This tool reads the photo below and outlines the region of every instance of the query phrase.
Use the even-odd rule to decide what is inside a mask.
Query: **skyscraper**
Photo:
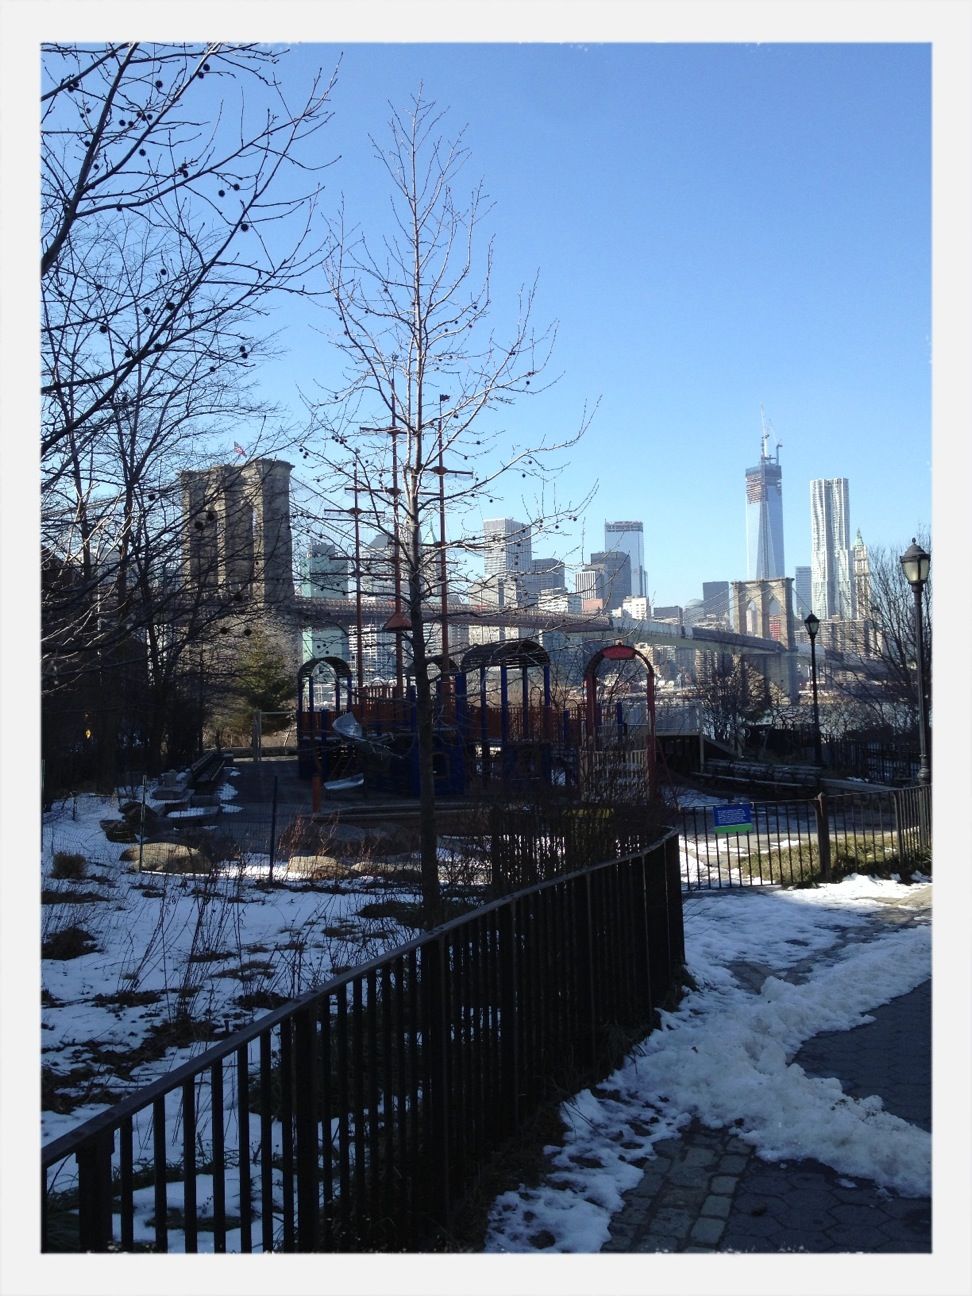
[[[565,567],[562,561],[553,557],[545,558],[533,557],[525,574],[522,578],[522,591],[523,601],[530,605],[535,605],[543,594],[553,590],[563,590],[565,586]]]
[[[644,566],[643,535],[643,523],[639,521],[605,521],[604,529],[605,539],[605,551],[617,551],[628,556],[630,563],[630,590],[626,592],[634,597],[647,597],[647,584]]]
[[[814,614],[822,621],[834,617],[849,620],[854,616],[853,581],[850,546],[848,480],[844,478],[814,479],[810,484],[811,520],[811,591]]]
[[[484,537],[485,541],[484,562],[485,569],[484,596],[488,600],[496,601],[502,592],[502,603],[518,603],[522,601],[524,577],[533,572],[531,527],[526,523],[510,518],[484,519]]]
[[[321,542],[310,543],[300,562],[301,592],[304,597],[343,598],[348,597],[348,558],[334,545]]]
[[[702,583],[702,589],[704,613],[707,618],[714,618],[723,619],[728,623],[730,612],[729,581],[710,581]]]
[[[595,552],[590,555],[589,565],[603,572],[602,596],[608,607],[619,607],[624,599],[632,594],[631,566],[628,553],[615,549],[610,551]]]
[[[300,557],[301,594],[307,598],[348,598],[348,559],[336,546],[316,541]],[[302,629],[302,659],[306,661],[313,657],[333,656],[340,658],[348,658],[348,637],[345,629],[329,626]],[[314,686],[322,690],[324,685]]]
[[[575,574],[575,591],[585,600],[604,600],[604,569],[590,564],[585,564]]]
[[[807,615],[813,610],[812,597],[812,569],[808,566],[796,566],[794,574],[794,613],[798,620],[804,621]]]
[[[777,454],[774,459],[768,452],[769,433],[764,422],[761,453],[759,464],[746,470],[746,502],[747,580],[761,580],[782,577],[785,573],[783,542],[782,499],[782,473]]]
[[[867,547],[864,543],[858,527],[852,552],[853,591],[854,611],[855,618],[866,621],[871,617],[870,594],[869,559]]]

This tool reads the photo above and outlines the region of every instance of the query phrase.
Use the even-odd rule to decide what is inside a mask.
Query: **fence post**
[[[676,976],[685,965],[684,924],[680,863],[679,837],[673,834],[663,845],[666,874],[666,895],[670,958],[669,977],[669,984],[673,983]]]
[[[821,791],[814,800],[821,880],[826,881],[831,881],[831,848],[827,807],[827,794]]]
[[[919,838],[920,847],[930,852],[932,843],[931,794],[931,783],[919,787],[918,791],[919,807],[919,821],[920,827]]]
[[[273,878],[273,872],[275,860],[276,836],[277,799],[278,787],[278,776],[274,775],[273,784],[270,839],[269,852],[269,880],[272,884]]]
[[[504,1116],[501,1126],[506,1134],[514,1132],[519,1126],[519,1079],[518,1008],[515,989],[517,979],[516,922],[517,901],[511,901],[502,907],[499,918],[501,938],[499,947],[500,1005],[500,1087]]]
[[[902,796],[900,790],[895,790],[892,794],[892,801],[894,816],[895,834],[897,843],[898,865],[903,870],[906,866],[905,844],[902,807]]]
[[[138,866],[139,875],[142,871],[143,861],[143,847],[145,831],[146,780],[146,775],[143,774],[140,816],[139,847]]]
[[[315,1048],[317,1034],[311,1008],[307,1008],[295,1016],[295,1045],[294,1054],[297,1212],[297,1249],[302,1252],[314,1252],[318,1244],[320,1216],[319,1182],[317,1172],[318,1158],[317,1119],[317,1069],[320,1061]],[[325,1148],[325,1155],[330,1155],[329,1143]]]
[[[593,912],[590,873],[586,871],[575,890],[575,905],[574,961],[577,977],[578,1033],[581,1038],[579,1042],[584,1049],[584,1062],[592,1064],[596,1061],[597,1045],[597,1030],[593,938]],[[581,1024],[586,1020],[588,1039],[584,1047]]]
[[[102,1253],[107,1251],[112,1238],[112,1199],[111,1158],[114,1146],[114,1133],[109,1130],[93,1139],[77,1151],[79,1215],[79,1242],[81,1251]]]
[[[424,1103],[427,1144],[426,1173],[433,1175],[435,1184],[431,1191],[432,1216],[443,1226],[448,1222],[451,1198],[450,1179],[449,1111],[447,1002],[450,991],[448,980],[448,958],[444,937],[431,939],[424,947],[422,961],[422,988],[425,994],[425,1027],[428,1058],[426,1073],[428,1088]]]

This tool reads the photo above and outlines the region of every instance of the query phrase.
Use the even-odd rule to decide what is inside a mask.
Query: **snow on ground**
[[[43,1141],[65,1134],[107,1104],[157,1078],[280,1001],[411,938],[416,933],[388,916],[368,918],[359,912],[368,902],[417,900],[413,886],[370,881],[316,883],[288,878],[286,866],[277,861],[274,888],[266,887],[269,859],[253,853],[214,876],[141,872],[118,859],[126,846],[108,841],[99,821],[119,819],[116,799],[85,796],[60,804],[45,815],[42,839],[42,945],[75,928],[91,938],[83,953],[67,958],[42,957],[42,1065],[47,1071],[45,1090],[57,1092],[47,1103],[66,1109],[43,1111]],[[174,1019],[188,1017],[211,1024],[210,1036],[178,1045],[164,1036]],[[80,853],[87,862],[84,876],[75,880],[51,875],[56,852]],[[235,795],[235,788],[223,786],[224,800]]]
[[[641,1180],[640,1165],[658,1141],[673,1136],[694,1117],[712,1128],[730,1126],[767,1161],[814,1157],[846,1175],[869,1180],[908,1197],[930,1193],[930,1134],[884,1111],[877,1096],[857,1100],[844,1095],[837,1080],[810,1076],[791,1060],[805,1041],[821,1031],[847,1030],[872,1020],[867,1011],[915,988],[930,975],[930,927],[926,924],[876,932],[872,917],[880,906],[912,892],[901,883],[854,876],[837,883],[804,890],[750,890],[694,897],[685,906],[687,964],[698,989],[687,992],[676,1012],[662,1014],[662,1024],[608,1079],[565,1103],[560,1111],[568,1128],[562,1148],[547,1148],[549,1171],[542,1185],[504,1194],[493,1204],[486,1249],[493,1252],[537,1251],[542,1232],[550,1252],[597,1252],[608,1238],[610,1217],[622,1207],[622,1195]],[[758,995],[747,989],[732,965],[756,963],[781,974],[807,961],[798,984],[768,975]]]
[[[868,1020],[868,1010],[916,986],[929,973],[929,931],[920,925],[874,936],[875,909],[910,892],[899,883],[852,876],[839,884],[789,892],[757,888],[691,897],[685,907],[688,966],[697,986],[608,1080],[563,1105],[568,1132],[563,1148],[549,1149],[550,1173],[542,1187],[505,1194],[494,1203],[487,1250],[529,1252],[542,1229],[556,1239],[550,1251],[597,1252],[607,1237],[609,1223],[656,1141],[672,1136],[694,1116],[713,1126],[731,1125],[767,1159],[814,1156],[846,1175],[869,1178],[904,1195],[928,1192],[929,1136],[883,1111],[879,1099],[846,1099],[836,1081],[807,1076],[791,1059],[805,1040],[821,1030],[849,1029]],[[215,876],[140,873],[118,859],[125,846],[107,841],[100,820],[118,819],[117,799],[80,797],[47,813],[43,831],[43,940],[74,926],[90,936],[90,951],[67,959],[43,958],[42,1062],[62,1110],[43,1112],[44,1142],[66,1132],[114,1100],[156,1078],[271,1006],[414,935],[389,917],[369,918],[359,912],[368,901],[417,898],[410,885],[298,882],[279,860],[273,873],[279,885],[267,888],[268,857],[250,853]],[[809,975],[797,985],[770,974],[757,995],[746,989],[739,965],[758,963],[778,975],[809,960]],[[177,1046],[162,1036],[180,1014],[213,1025],[206,1037]],[[84,855],[87,875],[75,880],[52,877],[54,854],[67,851]],[[472,843],[456,837],[439,843],[444,877],[457,858],[469,866]],[[136,1210],[138,1230],[149,1233],[153,1203],[147,1194]],[[219,793],[224,813],[237,792],[225,783]],[[234,1203],[240,1187],[230,1171],[226,1197]],[[166,1119],[176,1146],[178,1112]],[[695,804],[714,804],[721,799],[700,794]]]

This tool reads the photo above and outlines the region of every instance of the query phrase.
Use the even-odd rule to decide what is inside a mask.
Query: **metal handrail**
[[[540,892],[586,874],[591,874],[641,856],[646,851],[637,851],[622,857],[551,878],[500,897],[434,928],[364,963],[356,965],[260,1017],[158,1079],[42,1147],[42,1168],[47,1169],[52,1164],[75,1151],[78,1146],[117,1126],[120,1121],[140,1111],[157,1098],[164,1096],[214,1063],[228,1057],[241,1047],[250,1044],[273,1027],[330,996],[345,986],[380,969],[388,960],[400,958],[467,924],[528,895]],[[652,850],[678,834],[673,830],[650,845]]]

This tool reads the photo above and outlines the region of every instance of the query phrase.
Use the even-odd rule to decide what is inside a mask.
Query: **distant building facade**
[[[503,604],[522,602],[522,585],[524,577],[532,571],[532,541],[531,528],[527,523],[511,518],[484,519],[484,565],[486,590],[495,589],[498,595],[500,583],[503,588]],[[490,601],[501,601],[497,598]]]
[[[812,570],[810,566],[796,566],[794,573],[794,612],[797,619],[803,621],[813,609],[812,602]]]
[[[622,601],[622,611],[628,616],[636,620],[647,620],[651,618],[651,609],[649,601],[646,597],[631,596]]]
[[[858,528],[852,552],[852,577],[855,615],[857,619],[867,620],[871,619],[870,579],[868,550],[862,539],[860,531]]]
[[[529,605],[536,605],[545,593],[565,590],[565,567],[563,561],[552,558],[531,558],[528,568],[521,579],[522,601]]]
[[[607,552],[616,551],[627,555],[629,561],[630,587],[624,596],[647,597],[647,581],[644,566],[644,548],[643,523],[639,521],[604,521],[604,547]]]
[[[331,544],[319,542],[310,544],[300,559],[300,593],[307,598],[348,598],[348,560],[342,552]],[[331,656],[348,659],[348,643],[346,630],[336,627],[304,628],[301,634],[302,658],[305,662],[312,658]]]
[[[710,581],[702,583],[702,599],[705,617],[711,620],[718,620],[728,624],[730,613],[729,581]]]
[[[586,563],[575,574],[575,592],[586,600],[603,600],[604,594],[604,574],[601,568]]]
[[[848,478],[813,479],[810,484],[811,526],[811,597],[813,613],[823,622],[835,617],[843,620],[853,620],[855,615],[850,543]]]
[[[624,599],[632,595],[631,582],[631,564],[628,554],[619,550],[594,552],[590,556],[590,566],[601,571],[603,577],[602,596],[607,607],[620,607]]]

